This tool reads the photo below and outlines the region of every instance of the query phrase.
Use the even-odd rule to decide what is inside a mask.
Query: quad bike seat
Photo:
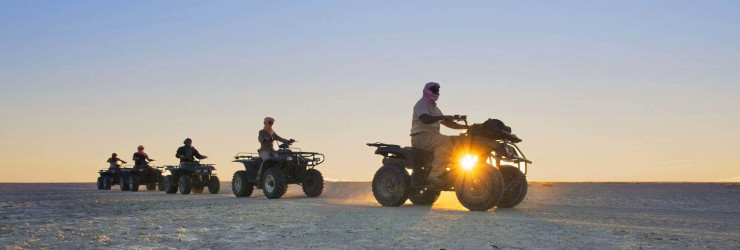
[[[426,165],[429,165],[434,158],[434,152],[411,147],[404,147],[407,149],[411,150],[412,155],[414,159],[409,159],[412,163],[414,167],[418,167]]]

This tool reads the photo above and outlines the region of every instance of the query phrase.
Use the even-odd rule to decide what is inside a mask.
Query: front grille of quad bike
[[[172,172],[172,171],[183,170],[190,171],[197,174],[213,174],[212,171],[216,170],[214,166],[216,164],[203,164],[196,163],[192,164],[185,164],[185,166],[181,167],[179,166],[181,165],[175,165],[161,166],[164,170]]]

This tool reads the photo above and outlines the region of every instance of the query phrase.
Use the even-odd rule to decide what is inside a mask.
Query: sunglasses
[[[268,123],[269,125],[273,125],[274,123],[274,121],[269,121]]]

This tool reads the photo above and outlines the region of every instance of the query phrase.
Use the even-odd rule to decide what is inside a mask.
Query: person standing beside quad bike
[[[467,129],[468,125],[462,125],[454,122],[455,116],[445,116],[437,106],[436,102],[440,95],[440,85],[435,82],[429,82],[424,86],[422,98],[414,105],[413,112],[411,134],[410,133],[412,147],[434,152],[434,159],[431,165],[431,170],[428,179],[429,182],[440,187],[445,186],[444,180],[441,176],[445,174],[445,167],[449,162],[449,156],[453,148],[452,140],[447,136],[440,134],[440,124],[452,129]]]

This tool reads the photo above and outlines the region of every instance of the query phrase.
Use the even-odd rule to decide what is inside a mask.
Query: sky
[[[446,114],[467,114],[471,123],[493,118],[504,120],[523,141],[519,145],[530,160],[529,181],[676,181],[717,182],[740,181],[740,28],[740,1],[667,1],[148,1],[0,1],[0,182],[94,182],[98,169],[107,168],[106,159],[114,152],[128,162],[139,144],[144,146],[156,165],[176,164],[175,151],[188,136],[216,168],[221,179],[227,181],[242,165],[230,161],[239,152],[257,152],[257,136],[265,116],[276,117],[275,130],[281,136],[298,140],[295,147],[326,154],[326,162],[318,167],[328,180],[369,181],[382,162],[366,142],[381,142],[409,145],[412,108],[429,80],[441,83],[440,109]],[[454,135],[460,132],[443,128],[443,134]]]

